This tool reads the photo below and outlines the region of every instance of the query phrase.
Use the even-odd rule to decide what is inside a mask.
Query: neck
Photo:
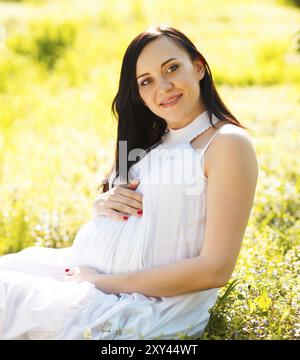
[[[205,110],[196,117],[185,126],[177,129],[171,128],[166,129],[166,134],[163,138],[163,143],[167,145],[174,145],[185,142],[189,142],[212,126],[207,110]],[[212,119],[211,119],[214,124],[219,121],[212,113]]]
[[[203,108],[195,115],[187,121],[182,125],[181,126],[179,125],[175,126],[177,125],[168,124],[167,127],[168,129],[173,130],[178,130],[183,128],[187,126],[191,123],[208,109],[204,108]]]

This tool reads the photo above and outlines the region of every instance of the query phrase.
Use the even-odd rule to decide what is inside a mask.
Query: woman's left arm
[[[207,289],[223,287],[231,277],[237,260],[253,203],[258,175],[258,167],[256,155],[251,141],[245,131],[237,129],[237,131],[223,132],[218,135],[213,143],[212,156],[214,160],[208,169],[209,177],[207,188],[207,213],[204,240],[199,256],[182,260],[164,266],[154,267],[138,271],[116,274],[93,274],[91,278],[96,287],[107,293],[140,293],[146,296],[162,297],[175,296]]]

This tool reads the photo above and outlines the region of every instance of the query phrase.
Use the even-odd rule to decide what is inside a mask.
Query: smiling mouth
[[[178,102],[182,96],[182,94],[179,94],[179,95],[168,101],[164,101],[166,102],[160,104],[160,106],[165,107],[163,108],[168,108],[173,106],[178,103]]]

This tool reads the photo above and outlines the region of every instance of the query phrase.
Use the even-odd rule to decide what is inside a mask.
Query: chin
[[[173,119],[169,119],[165,118],[165,119],[169,126],[170,125],[171,127],[175,127],[179,125],[180,125],[180,124],[182,121],[182,117],[178,117],[177,119],[171,118]]]

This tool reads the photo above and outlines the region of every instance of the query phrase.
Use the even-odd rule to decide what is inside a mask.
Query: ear
[[[200,59],[197,59],[193,61],[193,63],[198,79],[198,81],[202,80],[205,74],[205,67],[203,63],[202,63]]]

